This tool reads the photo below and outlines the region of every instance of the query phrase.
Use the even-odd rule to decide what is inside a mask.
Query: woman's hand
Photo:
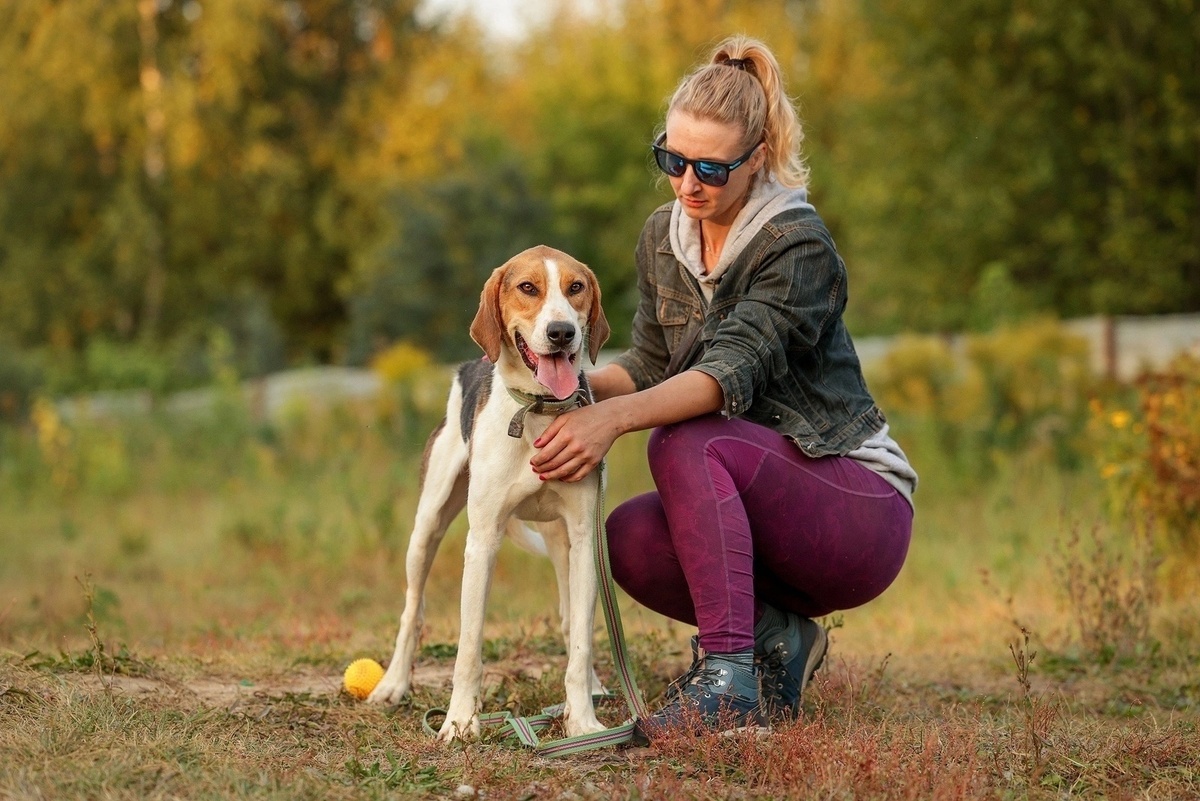
[[[622,432],[616,422],[614,414],[610,411],[612,404],[602,402],[570,411],[557,416],[534,444],[538,450],[529,463],[542,480],[558,480],[575,483],[587,476],[602,460],[616,439]]]
[[[665,425],[721,410],[723,405],[722,389],[716,379],[698,370],[688,370],[646,390],[629,394],[632,384],[626,375],[623,384],[613,384],[614,395],[597,403],[567,412],[555,418],[534,444],[538,451],[531,460],[532,469],[544,480],[580,481],[600,463],[619,435]]]

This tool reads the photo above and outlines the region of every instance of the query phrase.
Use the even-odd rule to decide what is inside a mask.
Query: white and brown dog
[[[569,736],[603,730],[593,708],[592,640],[597,590],[592,521],[597,511],[600,471],[594,471],[580,482],[542,481],[529,467],[534,442],[550,423],[549,415],[592,399],[578,359],[585,348],[593,364],[610,330],[601,306],[597,279],[586,266],[562,252],[541,245],[518,254],[493,272],[482,291],[479,310],[470,328],[471,337],[484,349],[487,359],[461,365],[452,384],[445,419],[427,441],[416,517],[406,556],[407,592],[394,652],[385,676],[367,699],[374,704],[397,704],[410,688],[413,663],[424,612],[424,587],[437,549],[450,523],[466,505],[469,520],[462,586],[460,635],[450,703],[439,735],[442,740],[478,736],[485,606],[498,550],[506,533],[524,548],[549,555],[556,573],[563,636],[567,644],[565,727]]]

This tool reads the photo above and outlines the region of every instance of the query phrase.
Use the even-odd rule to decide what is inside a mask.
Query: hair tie
[[[745,71],[750,63],[748,59],[740,58],[731,58],[722,63],[728,66]]]

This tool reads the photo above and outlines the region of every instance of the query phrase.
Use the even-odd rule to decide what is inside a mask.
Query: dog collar
[[[519,439],[523,434],[525,417],[528,413],[557,415],[574,408],[585,406],[590,402],[587,394],[582,387],[565,399],[560,400],[547,395],[535,395],[519,391],[512,388],[507,388],[509,395],[521,406],[511,419],[508,429],[508,436]]]

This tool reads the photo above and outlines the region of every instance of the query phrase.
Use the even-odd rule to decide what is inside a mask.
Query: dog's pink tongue
[[[539,356],[536,374],[537,381],[545,386],[556,399],[563,400],[570,396],[579,386],[578,376],[570,363],[566,354],[556,354]]]

